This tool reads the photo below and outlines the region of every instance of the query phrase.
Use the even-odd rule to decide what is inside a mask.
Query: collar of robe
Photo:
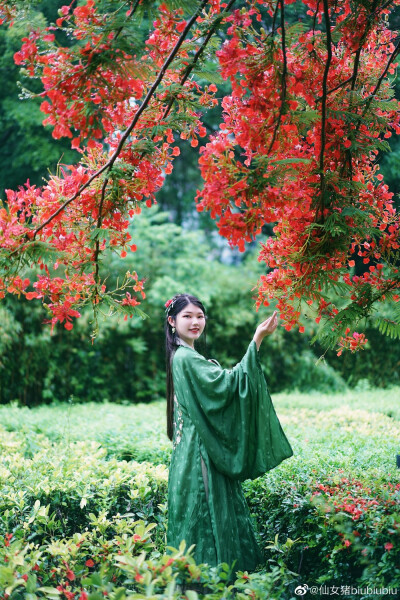
[[[195,350],[194,347],[191,346],[187,343],[179,338],[176,342],[178,346],[179,345],[189,348],[193,350]]]

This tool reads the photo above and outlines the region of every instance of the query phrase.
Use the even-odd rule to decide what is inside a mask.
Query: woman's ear
[[[168,323],[172,326],[174,325],[174,321],[175,322],[173,317],[169,316],[168,319]]]

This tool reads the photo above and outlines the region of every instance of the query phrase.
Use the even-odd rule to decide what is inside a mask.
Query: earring
[[[176,330],[175,327],[172,327],[172,333],[174,334]]]

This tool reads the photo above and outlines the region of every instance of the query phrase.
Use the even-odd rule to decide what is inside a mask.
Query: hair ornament
[[[183,294],[179,294],[168,300],[167,301],[165,304],[165,310],[168,315],[169,311],[173,308],[175,301]]]

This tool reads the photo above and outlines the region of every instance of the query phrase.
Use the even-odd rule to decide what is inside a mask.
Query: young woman
[[[224,561],[230,565],[235,561],[235,570],[253,570],[262,560],[262,553],[256,541],[240,481],[255,478],[278,465],[294,453],[281,427],[270,398],[258,358],[258,350],[263,338],[273,332],[277,325],[276,313],[259,325],[243,359],[230,370],[223,369],[215,360],[209,361],[195,350],[194,343],[203,333],[206,323],[206,313],[203,305],[196,297],[186,294],[179,294],[166,303],[167,407],[167,434],[174,443],[169,474],[167,545],[177,548],[184,539],[188,547],[195,543],[193,555],[196,561],[216,565]]]

